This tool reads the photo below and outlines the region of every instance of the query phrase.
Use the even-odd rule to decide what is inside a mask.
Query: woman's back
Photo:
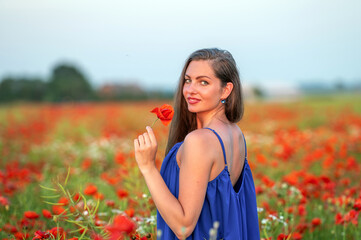
[[[232,185],[234,185],[238,179],[242,171],[245,160],[246,155],[245,140],[243,134],[240,129],[236,124],[228,124],[226,125],[220,125],[212,127],[218,134],[221,138],[223,142],[225,150],[228,168],[231,177]],[[215,156],[215,161],[212,168],[210,175],[209,181],[210,181],[217,177],[221,171],[223,171],[225,164],[222,147],[218,138],[213,134],[209,134],[209,138],[207,144],[210,151],[213,151],[213,155]],[[182,144],[177,152],[176,158],[179,168],[181,165],[182,153],[184,149]]]
[[[243,134],[235,124],[225,128],[220,127],[216,129],[223,135],[219,135],[214,129],[206,128],[212,131],[216,137],[209,137],[209,151],[214,151],[217,160],[214,163],[210,175],[202,210],[195,228],[193,232],[187,239],[210,239],[209,231],[213,226],[214,221],[219,223],[217,239],[259,239],[258,219],[255,192],[252,174],[247,161],[247,154],[246,145]],[[174,145],[164,160],[161,169],[161,174],[165,182],[173,195],[177,198],[179,193],[179,172],[181,165],[181,158],[183,141]],[[163,231],[162,239],[178,239],[164,221],[158,212],[157,221],[157,228]],[[225,138],[226,145],[222,142]],[[241,138],[242,144],[239,143]]]

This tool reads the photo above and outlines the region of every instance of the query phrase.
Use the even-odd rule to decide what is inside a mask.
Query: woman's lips
[[[191,104],[195,104],[201,101],[199,100],[201,99],[194,98],[188,97],[190,98],[186,98],[188,99],[188,103]]]

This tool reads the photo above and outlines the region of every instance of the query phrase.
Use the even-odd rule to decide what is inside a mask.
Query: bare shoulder
[[[242,130],[238,127],[240,126],[236,126],[236,131],[238,135],[239,139],[239,140],[242,144],[245,140],[245,137]]]
[[[202,142],[206,142],[213,133],[207,129],[197,129],[191,132],[186,136],[184,141],[187,142],[197,142],[201,143]]]
[[[208,156],[213,154],[213,153],[212,149],[214,149],[212,146],[217,144],[217,139],[212,131],[211,131],[207,129],[196,129],[188,134],[185,138],[184,141],[184,150],[190,150],[190,148],[194,155],[195,154],[199,153],[200,154],[204,154],[204,156]]]

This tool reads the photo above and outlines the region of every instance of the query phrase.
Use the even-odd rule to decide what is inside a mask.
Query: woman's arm
[[[211,170],[214,160],[213,150],[209,146],[209,131],[200,129],[188,134],[184,141],[183,146],[179,182],[179,195],[178,199],[170,192],[154,163],[157,149],[157,143],[153,132],[151,128],[147,126],[147,133],[141,135],[134,141],[135,149],[135,156],[139,167],[144,177],[149,190],[157,208],[165,221],[178,238],[189,236],[193,231],[198,220],[203,204]]]

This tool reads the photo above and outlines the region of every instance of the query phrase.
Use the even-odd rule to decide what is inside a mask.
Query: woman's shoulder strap
[[[211,130],[215,135],[216,135],[219,140],[220,141],[223,153],[225,165],[227,166],[226,156],[225,152],[225,148],[222,140],[218,133],[214,130],[210,128],[204,128],[207,129]]]

